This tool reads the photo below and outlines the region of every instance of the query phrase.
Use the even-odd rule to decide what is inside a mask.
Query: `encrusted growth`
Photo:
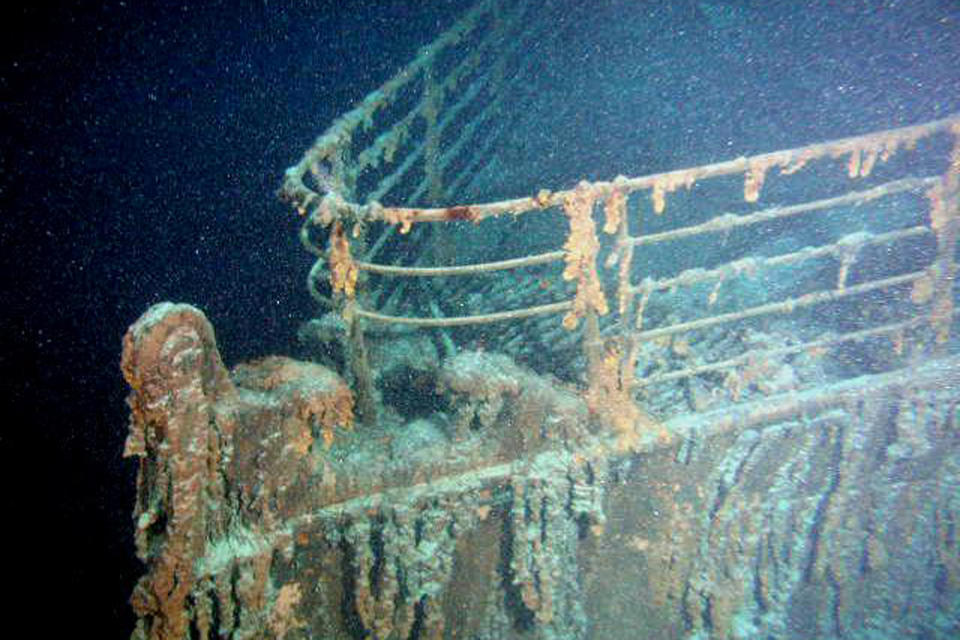
[[[333,293],[342,293],[348,299],[353,299],[356,294],[356,287],[359,271],[351,255],[349,242],[341,222],[337,221],[331,231],[329,245],[329,261],[331,282]]]
[[[623,188],[614,187],[607,196],[605,201],[604,208],[605,218],[603,231],[608,234],[613,234],[619,231],[626,218],[627,212],[627,193]]]
[[[136,535],[138,556],[148,566],[130,598],[139,621],[132,637],[138,640],[180,640],[184,638],[259,637],[263,629],[272,629],[277,638],[305,624],[295,611],[303,593],[297,585],[287,584],[271,591],[270,576],[273,552],[289,547],[289,536],[280,523],[297,509],[314,466],[311,456],[314,427],[320,430],[329,444],[335,427],[352,425],[352,394],[338,375],[319,365],[275,357],[240,366],[230,375],[222,364],[211,325],[197,308],[164,302],[151,308],[130,328],[124,339],[122,370],[132,390],[128,400],[132,418],[124,455],[139,457]]]
[[[273,356],[248,364],[239,365],[232,374],[237,384],[246,389],[272,394],[289,400],[294,414],[288,435],[290,445],[298,455],[306,455],[313,440],[311,427],[315,426],[321,433],[325,449],[329,449],[333,442],[336,428],[352,429],[354,418],[354,398],[349,388],[337,374],[320,365],[277,356]]]
[[[576,282],[577,290],[572,309],[564,316],[563,323],[564,327],[571,330],[577,327],[580,319],[593,312],[604,316],[608,311],[608,305],[597,272],[597,257],[600,247],[593,218],[593,212],[596,196],[594,189],[588,183],[582,182],[564,201],[564,211],[569,221],[570,231],[567,240],[564,245],[566,266],[563,272],[563,279]]]
[[[191,618],[190,597],[199,580],[193,561],[206,553],[208,538],[223,533],[230,521],[230,510],[225,507],[227,481],[222,466],[232,456],[232,425],[217,412],[216,403],[235,392],[216,350],[212,327],[194,307],[165,303],[153,307],[125,334],[122,364],[123,374],[133,391],[128,398],[132,416],[124,455],[140,457],[137,500],[135,512],[137,555],[148,567],[148,573],[140,579],[130,600],[140,621],[133,637],[154,640],[186,637]]]
[[[590,373],[590,384],[586,395],[588,408],[607,425],[612,426],[616,439],[616,449],[622,452],[637,450],[645,437],[651,435],[662,438],[666,436],[665,428],[638,407],[633,395],[633,390],[637,358],[637,346],[633,345],[625,349],[620,344],[612,343],[605,347],[604,352]]]

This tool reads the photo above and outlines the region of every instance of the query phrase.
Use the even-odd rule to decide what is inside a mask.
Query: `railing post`
[[[346,337],[344,343],[347,366],[350,376],[353,389],[356,395],[356,406],[359,419],[366,424],[373,424],[378,420],[377,399],[377,394],[369,361],[363,329],[363,319],[353,312],[354,301],[349,301],[344,311],[344,315],[347,325]]]

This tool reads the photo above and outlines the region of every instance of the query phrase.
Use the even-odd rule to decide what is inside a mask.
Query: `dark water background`
[[[229,363],[272,352],[290,352],[297,324],[312,311],[302,283],[310,261],[296,241],[297,217],[274,196],[284,168],[294,162],[326,124],[390,76],[462,9],[465,2],[393,2],[139,2],[131,1],[39,3],[4,7],[0,89],[2,93],[0,255],[3,276],[2,321],[3,478],[7,496],[3,529],[13,535],[14,591],[43,613],[33,626],[38,638],[85,631],[118,638],[129,634],[133,621],[126,601],[141,568],[133,555],[131,514],[135,465],[119,458],[126,429],[125,390],[119,371],[120,340],[126,327],[152,303],[167,299],[194,302],[210,315]]]
[[[274,196],[282,172],[331,120],[384,81],[469,4],[464,0],[392,0],[388,2],[126,2],[15,3],[4,7],[0,78],[0,202],[2,422],[3,519],[13,563],[6,576],[20,595],[44,613],[32,622],[38,638],[85,631],[123,637],[133,624],[126,600],[139,571],[132,544],[133,464],[120,458],[126,426],[125,391],[118,367],[122,332],[149,304],[166,299],[197,304],[211,317],[227,364],[269,353],[292,353],[296,326],[313,311],[302,282],[311,261],[296,242],[297,219]],[[534,115],[543,125],[528,134],[547,137],[563,150],[542,172],[552,182],[652,171],[941,117],[960,110],[960,6],[952,0],[749,3],[571,1],[570,15],[583,22],[565,51],[541,51],[558,98]]]

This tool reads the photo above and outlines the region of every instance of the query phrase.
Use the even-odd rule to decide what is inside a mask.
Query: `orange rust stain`
[[[443,214],[445,219],[451,221],[476,221],[478,217],[478,213],[468,206],[456,206],[445,209]]]

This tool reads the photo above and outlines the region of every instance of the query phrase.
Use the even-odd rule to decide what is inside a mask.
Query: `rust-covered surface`
[[[443,416],[354,427],[351,392],[335,372],[319,365],[275,357],[225,370],[208,321],[193,307],[165,303],[152,308],[128,331],[122,369],[130,384],[131,430],[126,453],[140,458],[136,542],[146,570],[131,599],[139,620],[133,638],[812,638],[865,638],[881,631],[903,637],[953,638],[960,630],[960,431],[956,417],[960,364],[937,360],[910,371],[848,381],[817,391],[758,400],[730,412],[675,419],[636,436],[634,451],[623,451],[616,432],[606,435],[580,393],[524,370],[504,356],[469,352],[445,360],[435,377]]]

